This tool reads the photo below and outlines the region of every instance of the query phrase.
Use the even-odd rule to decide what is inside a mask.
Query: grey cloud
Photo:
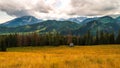
[[[51,10],[53,9],[47,4],[46,4],[44,0],[39,0],[37,4],[35,4],[35,7],[33,9],[40,12],[45,13],[49,13],[50,9]]]
[[[49,6],[43,2],[45,1],[43,0],[39,0],[36,4],[32,5],[34,4],[28,2],[28,0],[21,0],[21,4],[20,2],[19,4],[20,0],[0,0],[0,11],[6,12],[8,15],[17,16],[17,17],[21,16],[30,15],[34,14],[34,12],[46,13],[50,13],[48,12],[51,10],[50,6]]]
[[[114,12],[119,12],[116,10],[120,10],[119,6],[120,8],[120,4],[119,0],[71,0],[72,9],[70,13],[67,14],[72,15],[87,15],[85,16],[91,15],[89,16],[94,15],[102,15],[110,13],[113,13],[114,15]]]
[[[0,10],[7,13],[8,15],[13,16],[18,16],[16,17],[28,15],[30,14],[24,9],[16,10],[16,8],[12,9],[14,8],[0,8]]]
[[[20,11],[16,11],[12,12],[6,11],[6,13],[12,16],[12,15],[19,16],[17,17],[21,16],[30,15],[27,11],[23,10],[18,10]]]
[[[0,11],[6,12],[8,15],[12,16],[16,16],[18,17],[27,15],[31,15],[40,17],[44,18],[45,16],[45,18],[54,16],[58,17],[62,17],[67,16],[65,17],[78,16],[87,16],[102,15],[109,14],[120,13],[120,1],[118,0],[49,0],[49,1],[47,4],[46,1],[48,1],[48,0],[44,1],[46,0],[0,0]]]

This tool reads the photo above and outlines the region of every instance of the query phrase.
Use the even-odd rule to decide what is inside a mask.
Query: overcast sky
[[[47,19],[64,18],[66,18],[78,16],[92,16],[107,15],[116,14],[120,14],[120,0],[0,0],[0,23],[10,20],[16,17],[22,17],[20,16],[30,15],[34,16],[38,18]]]

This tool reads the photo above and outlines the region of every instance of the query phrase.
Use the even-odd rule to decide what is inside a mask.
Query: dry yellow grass
[[[120,45],[101,45],[97,46],[81,46],[69,47],[65,46],[53,47],[28,47],[8,48],[8,52],[0,52],[0,68],[120,68]]]

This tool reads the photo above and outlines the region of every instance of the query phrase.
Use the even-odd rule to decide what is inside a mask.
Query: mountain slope
[[[120,25],[120,16],[115,19],[118,24]]]
[[[40,22],[42,20],[39,20],[36,18],[32,16],[24,16],[22,17],[16,18],[12,20],[5,23],[1,24],[2,26],[11,27],[15,27],[27,25],[34,24]]]
[[[50,20],[42,22],[36,24],[28,25],[18,27],[10,28],[6,28],[5,32],[4,30],[3,33],[6,32],[38,32],[42,33],[51,32],[55,30],[56,31],[61,33],[61,32],[70,30],[74,30],[79,28],[79,24],[73,22],[67,21],[59,21],[53,20]],[[0,31],[2,31],[1,28]]]
[[[86,19],[88,18],[86,17],[77,17],[73,18],[69,18],[68,20],[74,22],[78,23],[79,24],[83,24],[81,22],[85,20]]]
[[[95,20],[91,21],[80,28],[72,32],[76,35],[81,35],[85,34],[89,29],[92,33],[93,34],[95,34],[97,30],[100,31],[109,32],[113,32],[118,33],[118,32],[120,28],[119,24],[116,22],[116,20],[111,17],[107,16],[103,16],[105,17],[101,17]]]

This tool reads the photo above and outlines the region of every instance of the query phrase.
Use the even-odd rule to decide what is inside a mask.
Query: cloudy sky
[[[0,0],[0,23],[10,20],[14,18],[23,16],[27,15],[31,15],[37,17],[37,18],[48,19],[62,18],[66,18],[80,16],[92,16],[107,15],[116,14],[120,14],[120,1],[118,0]]]

